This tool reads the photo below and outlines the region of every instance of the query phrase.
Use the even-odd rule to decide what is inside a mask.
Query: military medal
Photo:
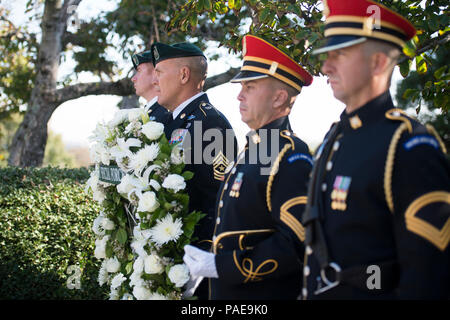
[[[171,138],[169,142],[169,144],[175,144],[181,142],[182,142],[188,131],[187,129],[177,129],[175,130],[174,130],[171,136]]]
[[[241,187],[243,181],[242,180],[244,174],[243,172],[239,172],[236,177],[232,186],[230,193],[229,192],[230,197],[233,197],[238,198],[240,194],[239,191]]]
[[[334,211],[335,210],[345,211],[347,208],[346,200],[348,192],[351,182],[351,177],[341,176],[337,176],[335,179],[333,187],[333,191],[331,193],[331,207]]]

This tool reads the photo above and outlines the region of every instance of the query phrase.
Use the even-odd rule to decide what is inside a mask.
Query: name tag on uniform
[[[169,142],[169,144],[176,144],[181,142],[182,143],[188,131],[188,129],[177,129],[172,132],[171,138]]]

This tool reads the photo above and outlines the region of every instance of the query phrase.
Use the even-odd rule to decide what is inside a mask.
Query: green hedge
[[[100,288],[97,282],[99,263],[93,255],[95,246],[93,233],[91,229],[92,223],[99,211],[99,207],[84,191],[84,184],[89,177],[89,171],[85,169],[34,168],[26,169],[8,167],[0,169],[0,299],[105,299],[107,288]],[[67,273],[70,265],[78,265],[81,271],[81,289],[69,289],[67,283],[75,273]]]

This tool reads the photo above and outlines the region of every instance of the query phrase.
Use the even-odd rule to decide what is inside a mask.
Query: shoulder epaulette
[[[210,102],[204,102],[204,101],[200,103],[199,108],[201,110],[205,117],[207,117],[207,111],[204,110],[209,110],[213,108],[212,104],[208,103]]]

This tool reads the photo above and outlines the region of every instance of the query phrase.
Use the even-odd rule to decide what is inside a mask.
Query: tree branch
[[[447,32],[437,37],[433,38],[428,41],[424,43],[424,45],[416,50],[415,55],[414,57],[402,56],[399,60],[398,64],[400,64],[409,59],[412,59],[417,56],[425,52],[438,46],[446,43],[450,41],[450,32]]]
[[[239,72],[240,68],[230,68],[229,70],[221,74],[207,78],[205,81],[204,87],[204,91],[206,91],[209,89],[214,87],[225,83],[229,81]]]
[[[49,103],[54,103],[57,105],[61,104],[67,101],[90,95],[115,95],[124,97],[126,96],[133,95],[135,92],[133,85],[129,78],[124,78],[115,82],[101,82],[81,83],[64,87],[65,88],[57,89],[52,95],[47,97]],[[239,72],[239,68],[230,68],[229,70],[223,73],[206,79],[204,87],[204,91],[227,82]]]
[[[129,78],[124,78],[120,80],[115,82],[101,82],[81,83],[73,85],[67,86],[63,88],[56,90],[51,100],[53,103],[61,104],[67,101],[90,95],[107,95],[128,96],[134,94],[134,89],[132,84]]]

